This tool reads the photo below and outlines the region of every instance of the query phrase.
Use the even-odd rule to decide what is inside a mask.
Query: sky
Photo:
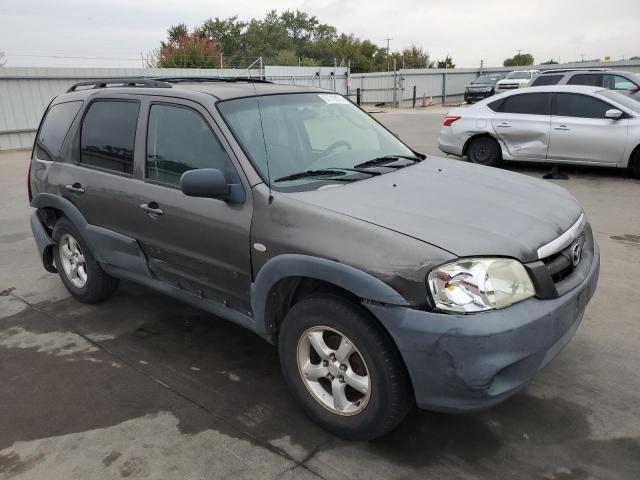
[[[592,0],[448,0],[273,0],[269,1],[225,0],[113,0],[101,2],[89,2],[85,0],[0,0],[0,52],[5,52],[6,66],[138,67],[142,66],[141,56],[158,47],[170,25],[183,22],[192,27],[211,17],[226,17],[237,15],[241,19],[262,18],[268,10],[299,9],[316,16],[320,22],[335,26],[339,33],[351,33],[384,47],[389,37],[391,50],[395,50],[415,44],[428,50],[435,60],[450,54],[458,67],[477,67],[483,59],[485,66],[500,66],[503,60],[520,50],[534,55],[537,62],[552,58],[563,62],[611,56],[612,61],[640,54],[640,0],[618,0],[613,4]]]

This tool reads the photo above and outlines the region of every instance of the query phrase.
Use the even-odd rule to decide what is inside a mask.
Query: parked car
[[[485,74],[480,76],[469,85],[465,87],[464,97],[465,103],[471,103],[491,96],[495,94],[495,83],[503,77],[498,74]]]
[[[498,81],[495,88],[496,93],[499,93],[525,87],[529,84],[529,82],[539,74],[539,70],[519,70],[517,71],[513,71],[507,74],[503,79]]]
[[[587,69],[560,69],[544,71],[530,82],[529,86],[562,85],[583,85],[600,87],[613,90],[634,91],[640,90],[640,75],[636,73],[623,71],[613,70],[605,68],[591,68]]]
[[[415,401],[420,408],[456,412],[491,407],[525,388],[539,369],[549,362],[573,336],[597,284],[600,253],[582,208],[564,188],[518,174],[417,154],[347,98],[325,90],[237,80],[110,80],[79,83],[50,104],[38,129],[28,180],[33,215],[30,223],[45,270],[56,272],[71,295],[81,302],[97,303],[114,294],[120,278],[134,281],[238,324],[277,345],[284,379],[304,411],[327,430],[348,439],[370,439],[387,433],[403,419]]]
[[[640,177],[640,103],[618,92],[597,87],[575,86],[560,86],[532,87],[508,93],[482,101],[470,107],[452,109],[447,113],[439,138],[439,148],[445,153],[467,157],[473,163],[494,166],[503,160],[595,165],[630,168]]]

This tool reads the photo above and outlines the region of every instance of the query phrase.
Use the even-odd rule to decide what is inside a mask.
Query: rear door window
[[[563,76],[564,75],[558,74],[560,75],[541,75],[534,79],[530,86],[538,86],[555,85],[559,83]]]
[[[223,172],[228,179],[234,177],[235,170],[229,157],[217,138],[203,117],[196,111],[190,108],[177,105],[155,104],[150,108],[147,138],[146,167],[146,178],[152,180],[173,185],[179,185],[181,176],[184,172],[195,169],[208,168],[214,168]]]
[[[603,74],[574,74],[569,80],[566,84],[573,85],[581,85],[603,87]]]
[[[504,113],[527,114],[532,115],[550,115],[550,103],[551,93],[528,93],[526,94],[519,94],[510,96],[504,99],[500,107],[499,112]]]
[[[39,158],[50,160],[54,160],[60,153],[63,144],[70,127],[78,113],[83,102],[81,101],[73,101],[53,105],[47,112],[43,123],[40,129],[36,146],[36,153]]]
[[[139,108],[139,103],[134,101],[101,100],[91,103],[83,120],[81,135],[81,148],[80,163],[122,173],[131,174],[133,170],[133,158],[135,137]]]
[[[585,95],[569,93],[558,93],[556,96],[556,116],[589,118],[605,118],[606,111],[613,108],[610,104],[592,97]]]

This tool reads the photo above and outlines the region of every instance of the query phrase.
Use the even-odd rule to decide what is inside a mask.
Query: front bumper
[[[483,92],[475,92],[465,91],[464,96],[465,103],[466,102],[470,102],[482,100],[489,97],[493,95],[494,93],[493,91]]]
[[[594,242],[594,254],[589,273],[579,285],[561,297],[547,300],[532,298],[501,310],[469,315],[454,315],[397,307],[366,305],[386,327],[396,342],[411,377],[418,406],[425,409],[452,412],[480,410],[494,405],[525,388],[539,370],[558,354],[574,335],[582,319],[585,308],[596,288],[599,272],[599,249]]]

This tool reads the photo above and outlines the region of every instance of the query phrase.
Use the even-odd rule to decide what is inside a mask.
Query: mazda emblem
[[[577,266],[581,259],[582,251],[583,247],[581,243],[580,242],[576,242],[572,247],[572,257],[571,259],[573,267]]]

